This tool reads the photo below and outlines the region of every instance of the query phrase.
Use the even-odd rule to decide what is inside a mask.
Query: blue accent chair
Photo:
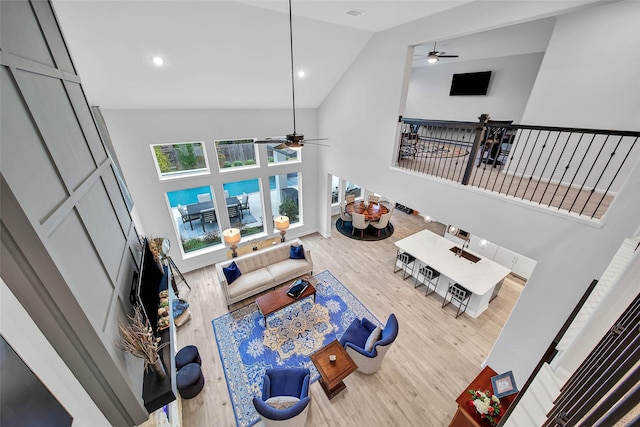
[[[347,329],[341,338],[340,342],[347,352],[358,366],[358,371],[365,374],[373,374],[379,369],[385,356],[391,345],[395,340],[397,336],[399,327],[397,317],[391,313],[385,325],[380,334],[380,336],[373,344],[371,351],[366,351],[366,344],[372,332],[376,329],[376,325],[366,318],[359,319],[355,319]]]
[[[263,380],[262,398],[254,397],[253,403],[263,422],[266,427],[276,426],[283,427],[305,426],[310,402],[309,392],[310,370],[303,368],[272,368],[266,370]],[[271,405],[279,406],[278,397],[284,397],[293,406],[283,409],[278,409]]]

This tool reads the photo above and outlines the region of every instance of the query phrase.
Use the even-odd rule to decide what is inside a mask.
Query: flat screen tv
[[[463,96],[486,95],[488,88],[492,72],[490,71],[484,71],[482,72],[478,72],[458,74],[454,74],[452,78],[452,82],[450,90],[450,96]]]
[[[157,334],[158,326],[158,308],[160,300],[159,293],[164,274],[164,270],[155,258],[149,247],[149,242],[145,237],[142,247],[142,255],[138,279],[137,294],[137,301],[143,309],[143,313],[149,322],[154,334]]]

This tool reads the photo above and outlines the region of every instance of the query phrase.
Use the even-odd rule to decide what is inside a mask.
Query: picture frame
[[[513,394],[518,392],[514,377],[512,371],[508,371],[508,372],[498,375],[492,377],[491,382],[494,394],[498,398],[502,398]]]

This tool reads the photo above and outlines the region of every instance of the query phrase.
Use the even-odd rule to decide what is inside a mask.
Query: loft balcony
[[[464,122],[401,118],[396,167],[415,173],[428,175],[470,186],[582,217],[598,219],[604,215],[632,169],[640,159],[639,132],[595,129],[585,129],[521,125],[510,122],[491,121],[487,115],[481,115],[478,122]]]

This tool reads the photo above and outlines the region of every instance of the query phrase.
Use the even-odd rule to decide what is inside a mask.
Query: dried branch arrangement
[[[158,345],[160,338],[154,337],[152,329],[147,323],[142,313],[141,309],[138,305],[135,309],[133,317],[129,316],[131,323],[124,325],[120,324],[119,327],[121,336],[120,340],[116,342],[117,347],[130,353],[135,356],[143,359],[145,363],[145,371],[151,365],[157,363],[158,359],[158,351],[163,346]]]

